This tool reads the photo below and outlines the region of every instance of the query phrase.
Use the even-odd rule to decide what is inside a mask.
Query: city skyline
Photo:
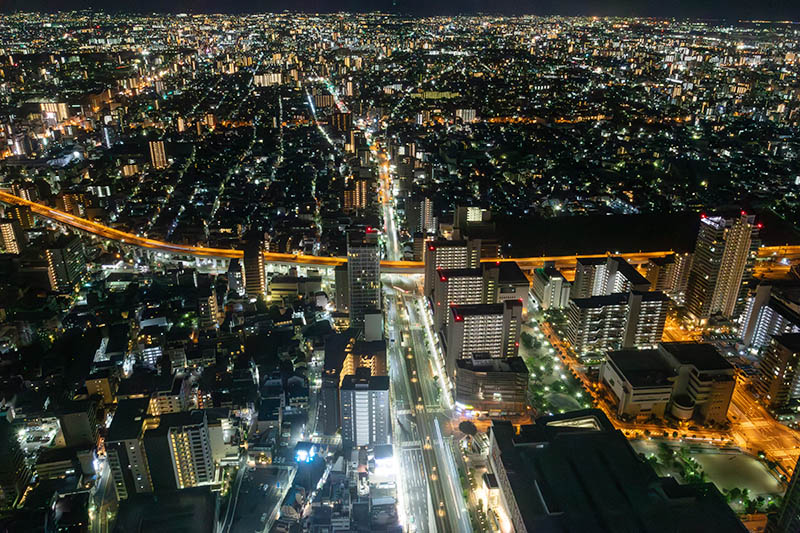
[[[182,0],[154,3],[147,0],[131,0],[109,4],[99,0],[78,3],[73,0],[36,0],[24,3],[19,0],[10,0],[0,7],[0,13],[44,11],[49,12],[90,9],[112,13],[188,13],[192,14],[237,13],[272,13],[284,11],[302,13],[357,13],[380,12],[423,17],[487,14],[505,16],[521,16],[525,15],[548,16],[649,17],[739,21],[800,21],[800,8],[789,3],[776,0],[755,4],[744,0],[700,2],[680,1],[667,3],[650,0],[605,0],[601,3],[585,0],[523,2],[472,0],[465,2],[449,0],[436,0],[432,2],[422,2],[418,0],[384,0],[380,2],[359,0],[303,0],[296,2],[277,0],[254,3],[250,0],[238,0],[222,5],[204,0],[200,2],[186,2]]]
[[[397,3],[384,13],[251,13],[232,3],[229,14],[60,12],[0,15],[0,416],[0,530],[9,531],[268,533],[347,531],[512,533],[542,529],[599,533],[639,531],[798,533],[800,461],[800,34],[791,23],[672,18],[467,15],[422,17],[398,13],[444,10],[448,5]],[[599,10],[653,10],[661,5],[616,1],[594,7]],[[747,6],[764,16],[774,5]],[[530,7],[499,3],[498,12]],[[584,11],[583,2],[557,6]],[[720,12],[717,4],[690,6]]]

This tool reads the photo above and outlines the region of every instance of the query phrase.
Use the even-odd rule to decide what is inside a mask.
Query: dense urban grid
[[[114,15],[83,11],[53,14],[20,13],[0,17],[0,472],[0,528],[4,531],[137,532],[525,532],[799,532],[800,528],[800,176],[800,28],[786,22],[479,16],[415,18],[384,14]]]

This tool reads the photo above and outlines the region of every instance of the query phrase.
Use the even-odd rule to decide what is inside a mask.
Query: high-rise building
[[[524,415],[527,411],[527,399],[529,370],[521,357],[497,358],[485,358],[472,357],[455,360],[455,407],[463,412],[493,417]]]
[[[349,232],[347,236],[347,257],[350,324],[354,327],[363,327],[364,315],[367,311],[380,309],[381,305],[380,266],[380,250],[377,239],[378,235],[376,230],[369,228],[364,232],[356,231]]]
[[[158,170],[166,168],[168,165],[165,149],[163,141],[158,140],[149,142],[149,147],[151,164],[153,168]]]
[[[427,197],[415,197],[409,198],[406,202],[406,216],[408,223],[408,228],[411,233],[419,232],[425,235],[435,235],[437,230],[438,222],[434,212],[434,208],[432,200]]]
[[[70,292],[75,284],[86,268],[83,245],[80,239],[76,236],[62,236],[49,248],[45,252],[48,269],[48,275],[52,290],[58,292]]]
[[[265,296],[267,289],[266,271],[264,261],[264,253],[265,249],[264,240],[260,238],[252,237],[245,242],[243,258],[244,270],[245,294],[251,298],[257,298]]]
[[[755,217],[742,211],[739,217],[726,218],[721,216],[702,217],[687,286],[686,303],[688,312],[698,321],[705,322],[714,315],[720,315],[725,318],[734,318],[743,307],[746,290],[744,283],[752,277],[752,269],[759,244],[758,235],[760,224],[755,224]]]
[[[33,228],[34,220],[33,213],[31,207],[27,205],[19,205],[11,207],[12,218],[16,219],[19,223],[21,228],[24,230]]]
[[[543,268],[533,270],[532,293],[540,308],[544,310],[553,309],[563,309],[568,307],[571,284],[566,280],[561,272],[552,265],[548,265]]]
[[[606,258],[578,258],[575,275],[571,290],[570,297],[574,299],[614,294],[632,291],[648,291],[651,283],[623,258],[614,257]]]
[[[650,290],[658,290],[664,292],[672,298],[681,301],[685,298],[685,294],[688,282],[688,278],[692,260],[692,253],[674,253],[663,257],[651,258],[645,267],[647,280],[650,281]]]
[[[793,400],[800,398],[800,333],[793,333],[773,336],[759,363],[759,378],[757,382],[757,387],[764,401],[771,410],[778,410],[786,406]]]
[[[787,283],[760,283],[748,298],[744,311],[740,318],[740,333],[743,343],[753,349],[758,350],[768,345],[771,338],[776,335],[784,333],[800,333],[800,283],[795,281]]]
[[[329,123],[332,128],[343,133],[348,133],[352,128],[353,121],[352,118],[352,113],[348,112],[343,113],[341,112],[333,112],[329,118]]]
[[[440,269],[436,271],[436,277],[434,281],[434,296],[433,315],[434,331],[439,331],[448,324],[451,319],[450,307],[454,305],[462,305],[486,303],[483,298],[484,294],[484,285],[483,270],[479,268],[465,268],[461,269]]]
[[[343,192],[343,211],[350,212],[364,210],[367,206],[370,195],[370,180],[361,178],[354,180]]]
[[[795,533],[800,531],[800,458],[794,469],[789,485],[783,497],[779,510],[774,514],[769,516],[766,528],[764,533]]]
[[[712,483],[679,485],[673,477],[658,477],[652,468],[631,446],[621,431],[616,429],[601,410],[582,410],[537,419],[534,424],[516,429],[510,421],[494,420],[489,430],[488,464],[498,484],[500,505],[490,510],[507,531],[567,531],[619,533],[637,531],[710,531],[743,533],[747,530]]]
[[[390,444],[389,376],[372,376],[367,368],[359,368],[354,375],[348,375],[344,376],[340,390],[342,426],[342,441],[355,446],[368,446],[384,444]]]
[[[126,499],[132,494],[153,492],[153,488],[150,476],[150,470],[144,447],[143,438],[150,400],[146,398],[136,398],[134,399],[124,399],[119,402],[105,441],[105,446],[112,479],[118,501]]]
[[[209,484],[214,480],[214,466],[208,429],[207,416],[203,409],[183,412],[166,414],[149,419],[143,439],[154,490],[159,491],[167,491]]]
[[[7,253],[16,254],[20,253],[24,244],[25,237],[20,224],[15,218],[8,218],[6,219],[0,219],[0,243],[5,251]]]
[[[437,270],[441,270],[472,268],[479,268],[479,262],[471,260],[470,245],[467,241],[445,240],[439,240],[435,241],[429,241],[426,246],[424,254],[424,293],[433,303],[433,296],[434,282],[437,277]]]
[[[98,435],[97,402],[93,400],[78,400],[66,402],[62,405],[58,413],[59,424],[65,442],[68,447],[79,446],[92,447],[97,443]]]
[[[465,358],[503,358],[514,357],[518,354],[522,317],[522,303],[517,300],[509,300],[502,303],[461,305],[450,306],[451,319],[442,336],[444,341],[448,376],[452,379],[455,373],[456,361]]]
[[[661,341],[670,299],[661,291],[645,292],[634,291],[629,293],[617,293],[586,298],[570,299],[568,313],[568,338],[574,349],[580,354],[593,351],[601,352],[613,349],[654,346]]]

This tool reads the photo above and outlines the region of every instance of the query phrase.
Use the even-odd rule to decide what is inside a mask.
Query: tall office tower
[[[492,304],[478,304],[455,306],[450,306],[451,320],[445,330],[444,338],[447,369],[448,376],[452,379],[455,374],[456,360],[473,357],[484,358],[488,357],[499,358],[516,357],[518,353],[522,319],[522,303],[517,300],[509,300],[502,303]]]
[[[178,117],[177,120],[177,130],[180,134],[187,130],[186,129],[186,123],[184,118],[182,117]]]
[[[157,140],[159,141],[150,141],[149,146],[151,163],[153,168],[158,170],[166,168],[168,165],[163,141]]]
[[[769,516],[766,528],[764,533],[795,533],[800,531],[800,458],[794,469],[790,483],[784,495],[779,510],[774,514]]]
[[[434,298],[433,313],[434,331],[438,332],[450,322],[451,318],[450,307],[454,305],[461,305],[487,303],[483,298],[484,294],[484,285],[483,270],[479,268],[468,268],[464,269],[438,269],[434,284]]]
[[[617,430],[601,410],[588,409],[538,418],[534,424],[517,428],[508,420],[494,420],[489,430],[488,466],[496,482],[499,504],[490,511],[500,516],[498,522],[508,524],[508,531],[578,531],[587,533],[649,531],[695,531],[743,533],[747,530],[713,484],[703,483],[679,485],[673,477],[659,477],[648,463],[639,457],[621,431]]]
[[[569,297],[571,286],[558,269],[551,265],[533,270],[532,293],[540,308],[544,310],[553,309],[565,309],[569,304]]]
[[[442,269],[446,270],[451,269],[479,268],[479,261],[470,261],[470,244],[466,241],[446,240],[428,241],[424,254],[424,295],[433,301],[434,281],[437,275],[437,270]]]
[[[207,418],[204,409],[166,414],[148,420],[148,426],[144,434],[144,444],[154,489],[158,491],[167,491],[209,484],[213,481],[214,467],[209,436]]]
[[[16,219],[12,218],[0,219],[0,243],[5,251],[6,253],[19,254],[24,244],[25,236],[19,223]]]
[[[435,235],[437,231],[438,221],[434,213],[434,208],[432,200],[427,197],[417,197],[413,198],[409,198],[406,203],[406,209],[409,232],[413,233],[419,232],[425,235]]]
[[[33,228],[34,220],[33,213],[31,207],[26,205],[19,205],[11,208],[12,218],[16,219],[19,223],[21,228],[24,230]]]
[[[741,309],[744,303],[745,290],[744,283],[752,277],[753,266],[759,242],[758,235],[760,224],[755,224],[755,217],[742,211],[739,217],[729,218],[720,217],[702,217],[689,277],[686,298],[688,312],[697,320],[704,323],[712,316],[719,315],[729,319],[735,317]]]
[[[358,368],[355,375],[344,376],[340,390],[342,426],[342,441],[355,446],[366,446],[390,443],[389,376],[372,376],[367,368]]]
[[[670,299],[663,293],[658,291],[648,292],[635,291],[630,293],[617,293],[586,298],[570,299],[568,313],[568,338],[574,349],[580,354],[595,351],[600,352],[612,349],[655,346],[661,340]]]
[[[48,275],[52,290],[58,292],[70,292],[74,285],[85,270],[86,266],[82,241],[76,236],[62,236],[49,248],[45,250],[48,268]]]
[[[651,258],[645,267],[647,280],[650,282],[650,290],[659,290],[666,293],[672,298],[678,300],[682,300],[685,296],[689,273],[692,261],[692,253],[673,253],[664,257]]]
[[[650,282],[623,258],[614,257],[606,258],[581,258],[577,261],[575,277],[570,294],[570,298],[581,298],[633,291],[646,291],[650,289]]]
[[[365,312],[372,310],[379,310],[381,306],[380,265],[380,250],[377,239],[378,235],[376,230],[368,228],[365,232],[355,231],[348,232],[347,240],[348,287],[350,300],[349,310],[351,327],[363,327]]]
[[[150,400],[146,397],[120,400],[106,438],[105,444],[110,472],[118,501],[126,499],[132,494],[153,492],[153,488],[148,461],[144,447],[143,437],[146,426],[147,413]]]
[[[792,281],[787,283],[777,282],[759,284],[749,296],[744,310],[740,318],[740,333],[743,343],[753,349],[760,349],[768,344],[773,336],[784,333],[800,333],[800,282]]]
[[[761,392],[763,401],[773,410],[777,410],[787,406],[791,401],[800,397],[800,345],[800,333],[778,335],[772,338],[766,351],[759,362],[759,378],[757,382],[757,388]]]
[[[266,293],[267,287],[266,274],[263,254],[265,250],[264,240],[259,237],[252,236],[245,241],[243,258],[244,266],[244,271],[245,293],[248,297],[253,298],[263,297]]]

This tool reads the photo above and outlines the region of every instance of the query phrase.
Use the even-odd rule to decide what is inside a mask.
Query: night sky
[[[388,11],[420,16],[465,13],[536,14],[644,16],[728,19],[800,20],[800,0],[227,0],[223,1],[215,0],[0,0],[0,12],[43,10],[47,11],[92,8],[113,12],[163,12],[218,13],[265,12],[286,10],[313,12],[358,11]]]

